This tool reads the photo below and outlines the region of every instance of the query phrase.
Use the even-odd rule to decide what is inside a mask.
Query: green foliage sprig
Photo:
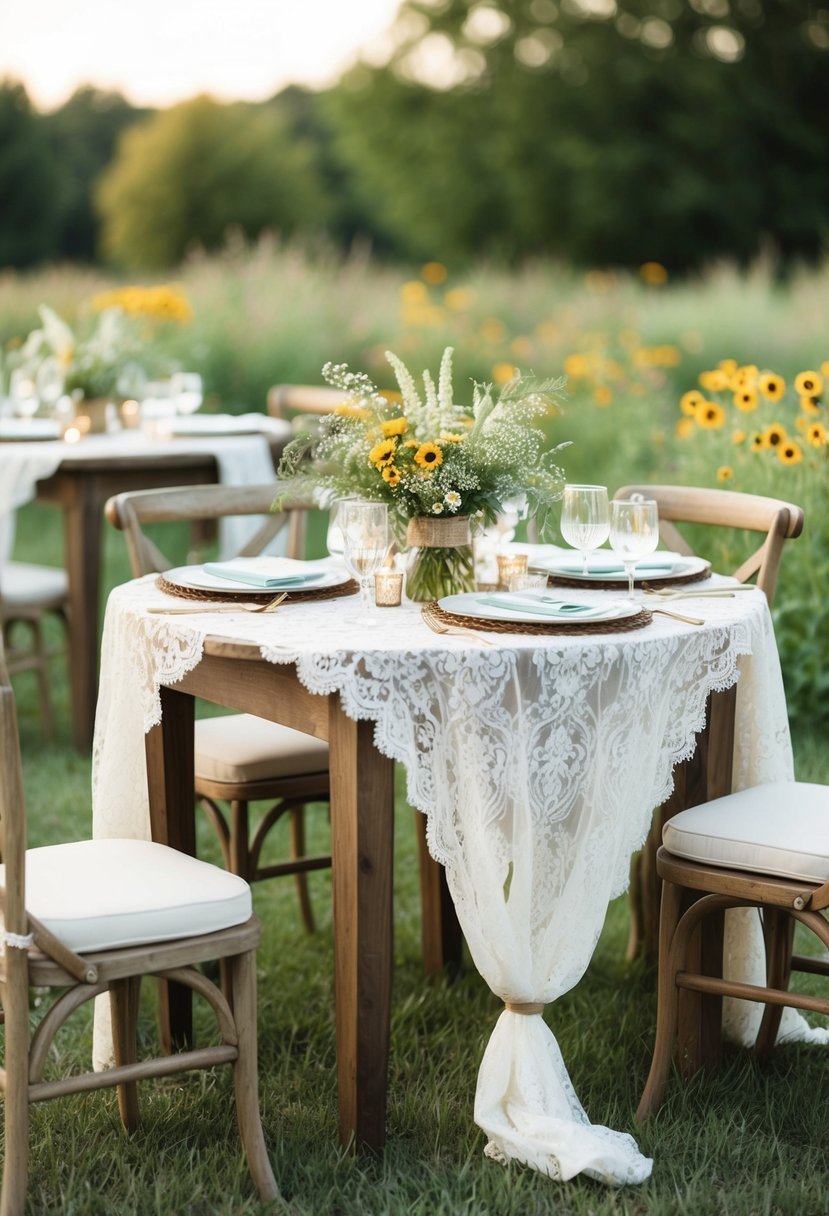
[[[517,375],[496,393],[492,385],[474,383],[471,407],[455,403],[452,379],[452,347],[443,353],[437,381],[425,370],[421,389],[404,363],[393,352],[385,352],[399,385],[399,393],[383,394],[366,374],[350,372],[346,364],[325,364],[323,378],[346,395],[344,403],[322,420],[315,432],[302,434],[286,448],[278,471],[284,487],[279,500],[326,490],[333,499],[352,495],[389,504],[399,532],[413,516],[476,515],[484,524],[492,522],[510,500],[526,499],[528,512],[543,519],[551,505],[561,497],[565,476],[554,458],[568,443],[550,448],[538,421],[560,413],[558,402],[565,379]]]

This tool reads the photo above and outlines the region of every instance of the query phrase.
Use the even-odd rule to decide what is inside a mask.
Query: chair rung
[[[675,982],[677,987],[712,995],[729,996],[753,1001],[759,1003],[786,1006],[829,1015],[829,999],[795,993],[706,976],[695,975],[685,972],[677,972]]]
[[[39,1082],[29,1086],[29,1102],[36,1102],[75,1093],[110,1087],[119,1084],[232,1062],[238,1058],[238,1048],[232,1045],[220,1045],[110,1068],[100,1072],[88,1073],[51,1082]]]
[[[279,863],[257,868],[253,877],[253,881],[330,868],[332,863],[329,854],[324,856],[299,858],[288,862]]]
[[[825,976],[829,975],[829,959],[823,959],[795,954],[793,953],[791,963],[792,969],[801,972],[821,975]]]

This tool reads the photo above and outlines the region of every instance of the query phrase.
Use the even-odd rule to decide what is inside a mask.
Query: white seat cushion
[[[12,561],[3,564],[0,568],[0,595],[7,610],[17,605],[49,605],[66,599],[68,592],[68,582],[65,569]]]
[[[820,883],[829,879],[829,786],[794,782],[763,785],[741,791],[683,811],[668,821],[663,828],[663,843],[670,852],[686,859],[723,867]]]
[[[68,946],[81,953],[196,936],[244,923],[251,917],[252,905],[250,887],[242,878],[161,844],[139,840],[99,839],[29,849],[26,856],[26,909]],[[5,882],[5,867],[0,866],[0,882]]]
[[[195,725],[195,776],[219,782],[237,783],[316,773],[325,774],[328,769],[328,744],[306,734],[252,715],[240,714],[197,721]]]

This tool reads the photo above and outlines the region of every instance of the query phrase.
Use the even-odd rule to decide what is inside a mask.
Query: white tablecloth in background
[[[639,632],[568,636],[491,635],[492,648],[427,630],[415,605],[366,615],[356,599],[283,607],[273,616],[161,617],[143,609],[164,599],[150,578],[118,587],[110,598],[105,625],[93,775],[94,829],[96,836],[148,836],[149,828],[143,734],[160,720],[159,685],[173,683],[199,663],[206,634],[254,642],[267,662],[295,664],[302,683],[321,696],[337,691],[350,718],[374,720],[376,747],[405,766],[409,801],[427,816],[429,851],[443,866],[473,960],[492,989],[504,1002],[552,1002],[575,985],[587,967],[604,921],[607,902],[626,888],[630,855],[645,840],[653,810],[670,792],[674,764],[692,753],[708,694],[739,681],[734,788],[792,778],[792,757],[780,670],[768,607],[760,592],[694,603],[706,625],[695,628],[659,616]],[[642,1181],[652,1168],[629,1135],[590,1123],[573,1089],[553,1034],[542,1017],[503,1011],[495,1027],[478,1076],[475,1119],[488,1135],[487,1153],[501,1160],[513,1158],[565,1180],[582,1171],[609,1184]],[[743,1037],[750,1037],[755,1008],[740,1001]],[[805,1024],[795,1016],[786,1023],[790,1034]]]

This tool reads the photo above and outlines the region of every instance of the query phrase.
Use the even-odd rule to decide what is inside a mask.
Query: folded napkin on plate
[[[682,554],[665,551],[657,551],[652,556],[638,560],[635,566],[636,571],[652,573],[659,571],[670,571],[676,563],[682,559]],[[592,555],[588,567],[589,575],[623,573],[625,568],[623,562],[616,556]],[[556,558],[536,563],[542,568],[564,574],[580,575],[584,572],[581,561]]]
[[[296,559],[268,556],[246,558],[242,557],[226,561],[204,563],[205,573],[232,581],[269,589],[276,589],[298,587],[318,580],[323,577],[325,571],[317,569],[308,569],[306,563]]]
[[[556,619],[588,619],[592,617],[605,615],[608,609],[608,605],[590,605],[561,600],[542,595],[534,596],[517,593],[506,593],[496,597],[478,597],[475,602],[488,606],[506,609],[510,611],[525,613],[532,613]]]

